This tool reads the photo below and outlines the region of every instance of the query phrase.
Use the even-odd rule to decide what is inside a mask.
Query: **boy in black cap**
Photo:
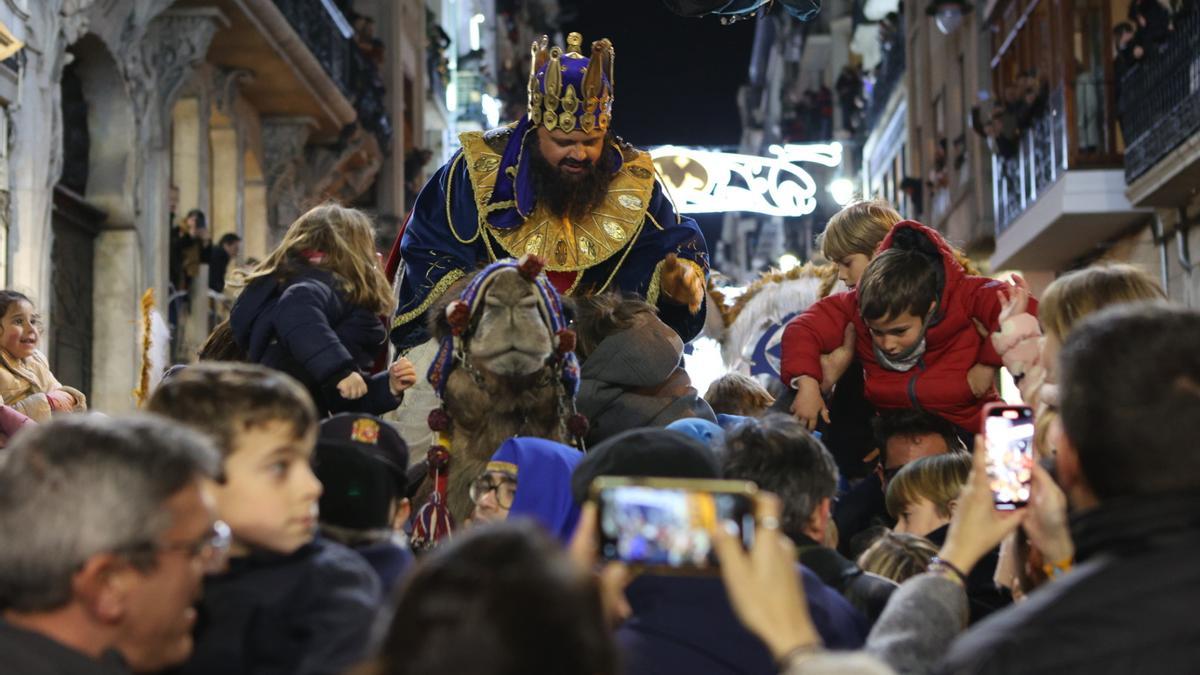
[[[357,413],[343,413],[321,422],[314,462],[315,473],[325,487],[319,502],[319,526],[323,535],[353,549],[365,558],[379,576],[385,592],[389,591],[414,559],[402,533],[410,513],[406,469],[408,462],[407,446],[397,431],[378,417]]]

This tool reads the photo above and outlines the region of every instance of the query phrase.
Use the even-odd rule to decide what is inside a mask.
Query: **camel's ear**
[[[476,274],[472,273],[455,282],[431,305],[427,316],[429,332],[434,339],[439,341],[452,333],[446,314],[446,309],[450,302],[460,297],[465,287]]]

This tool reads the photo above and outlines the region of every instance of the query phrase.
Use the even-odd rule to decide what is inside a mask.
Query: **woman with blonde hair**
[[[923,537],[907,533],[887,532],[873,543],[857,560],[857,564],[863,571],[873,573],[892,580],[899,584],[911,577],[925,572],[933,558],[937,556],[938,548]]]
[[[1047,287],[1040,301],[1036,319],[1026,311],[1029,294],[1028,285],[1019,277],[1015,277],[1016,285],[1007,290],[1007,296],[1003,298],[999,332],[992,334],[993,345],[1016,380],[1024,402],[1037,408],[1043,403],[1053,407],[1058,403],[1056,365],[1058,351],[1072,328],[1085,317],[1106,307],[1123,303],[1167,300],[1161,287],[1151,276],[1136,266],[1120,263],[1109,263],[1078,270],[1059,277]]]
[[[275,250],[241,279],[230,282],[241,290],[231,311],[229,327],[238,347],[248,360],[287,372],[305,385],[322,413],[351,412],[382,414],[398,407],[402,392],[416,382],[415,370],[407,359],[398,359],[385,373],[367,374],[386,342],[387,330],[383,318],[391,312],[392,300],[390,285],[382,273],[374,246],[374,229],[369,217],[360,211],[327,203],[309,210],[292,224]]]

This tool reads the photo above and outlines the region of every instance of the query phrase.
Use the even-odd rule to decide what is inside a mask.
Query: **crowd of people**
[[[429,491],[403,437],[380,415],[396,408],[417,375],[405,358],[369,377],[390,294],[373,256],[370,220],[352,210],[326,205],[300,218],[276,251],[247,276],[220,349],[245,351],[236,362],[202,362],[170,371],[139,415],[115,418],[86,414],[83,394],[56,382],[38,349],[38,313],[28,298],[6,291],[1,317],[5,413],[32,418],[4,430],[12,439],[0,456],[0,673],[289,673],[1036,672],[1188,671],[1196,663],[1197,628],[1188,618],[1200,581],[1189,561],[1197,549],[1199,466],[1189,447],[1200,407],[1200,313],[1167,304],[1158,285],[1137,268],[1109,265],[1069,273],[1046,288],[1039,306],[1021,279],[1012,285],[972,275],[941,236],[876,202],[853,204],[832,220],[821,244],[850,291],[821,299],[791,323],[784,336],[784,372],[798,394],[775,400],[757,380],[733,373],[713,383],[704,399],[688,388],[661,393],[651,415],[620,399],[645,389],[642,382],[612,382],[603,398],[622,423],[604,425],[585,453],[549,439],[516,437],[504,442],[469,488],[474,510],[458,535],[417,559],[406,542],[416,502]],[[598,476],[747,480],[762,490],[752,546],[686,500],[670,515],[648,501],[602,518],[589,486]],[[1039,421],[1028,505],[1014,511],[995,510],[978,415],[1002,366],[1014,374]],[[632,355],[656,313],[643,302],[594,299],[580,317],[602,318],[580,332],[584,366],[616,344]],[[711,548],[721,576],[663,574],[680,556],[640,556],[659,567],[643,573],[613,558],[634,558],[638,540]],[[855,384],[871,413],[864,419],[832,393]],[[642,352],[643,368],[678,365],[679,350]],[[864,424],[875,431],[856,446],[837,427]],[[601,545],[621,526],[637,534],[612,551]]]
[[[685,346],[706,324],[708,255],[697,227],[664,198],[647,154],[606,139],[611,105],[612,43],[594,42],[590,61],[574,33],[566,51],[535,42],[529,116],[505,130],[463,134],[464,150],[430,179],[394,251],[403,265],[381,264],[370,216],[329,203],[300,215],[270,254],[231,279],[234,305],[191,362],[169,368],[136,415],[88,414],[84,393],[58,382],[37,346],[42,332],[35,302],[10,290],[0,298],[0,675],[162,673],[343,675],[772,673],[878,673],[1193,672],[1200,661],[1200,626],[1191,616],[1200,594],[1200,456],[1190,446],[1200,434],[1200,312],[1169,303],[1157,282],[1137,267],[1106,263],[1066,273],[1037,294],[1021,277],[990,279],[939,234],[880,201],[854,202],[831,218],[818,243],[841,287],[797,311],[781,333],[781,381],[768,383],[730,372],[700,394],[685,371]],[[1000,368],[1011,374],[1034,429],[1012,474],[1020,486],[999,509],[983,416],[1000,404]],[[432,448],[402,424],[415,409],[433,435]],[[604,489],[636,485],[622,503]],[[423,384],[438,402],[421,409]],[[521,258],[495,256],[520,244]]]

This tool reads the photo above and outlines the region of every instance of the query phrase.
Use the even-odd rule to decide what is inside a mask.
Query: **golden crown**
[[[567,37],[566,51],[557,46],[549,47],[549,37],[543,36],[531,44],[531,69],[528,86],[528,115],[531,122],[552,131],[556,129],[566,132],[581,130],[589,134],[594,130],[607,131],[611,120],[614,84],[613,74],[614,52],[611,42],[606,38],[593,43],[590,58],[582,55],[583,36],[573,31]]]

